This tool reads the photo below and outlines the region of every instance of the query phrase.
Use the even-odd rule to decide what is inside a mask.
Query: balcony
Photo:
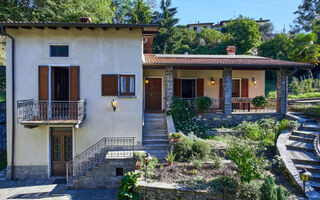
[[[17,102],[17,106],[18,114],[17,119],[19,124],[29,127],[36,127],[40,125],[48,124],[63,125],[73,125],[78,126],[84,121],[86,114],[86,100],[72,101],[44,101],[38,100],[40,101],[30,100],[21,100]]]

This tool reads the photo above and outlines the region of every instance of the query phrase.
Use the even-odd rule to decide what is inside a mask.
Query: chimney
[[[234,46],[227,46],[227,55],[236,55],[236,47]]]
[[[80,24],[81,23],[92,23],[92,21],[90,17],[79,17]]]
[[[143,49],[144,51],[142,52],[147,53],[152,53],[152,48],[154,36],[152,35],[145,35],[147,36],[143,36]]]

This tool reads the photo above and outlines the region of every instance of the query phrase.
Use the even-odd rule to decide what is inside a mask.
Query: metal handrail
[[[95,162],[101,160],[105,159],[107,155],[107,157],[134,157],[134,137],[104,137],[96,143],[91,146],[78,155],[74,158],[66,163],[66,174],[67,184],[69,185],[73,177],[77,177],[83,175],[87,171],[94,166]],[[98,153],[98,158],[97,156]]]
[[[73,100],[69,101],[59,101],[39,100],[35,100],[29,99],[31,100],[21,100],[17,101],[17,106],[18,114],[17,118],[18,122],[35,121],[43,121],[48,122],[51,120],[75,120],[79,123],[85,118],[86,110],[86,100],[82,100],[76,101]]]

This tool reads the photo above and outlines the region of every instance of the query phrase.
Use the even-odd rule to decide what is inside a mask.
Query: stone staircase
[[[167,130],[166,118],[166,114],[164,113],[145,113],[144,117],[143,136],[143,149],[148,153],[158,158],[160,162],[165,161],[165,159],[169,150],[169,142]]]
[[[127,147],[131,147],[127,142],[132,139],[132,144],[134,139],[120,138],[114,138],[110,139],[104,138],[86,150],[67,164],[67,187],[71,189],[78,189],[113,188],[118,188],[121,180],[124,174],[130,171],[134,171],[135,167],[134,152],[130,150],[123,150]],[[115,143],[121,143],[120,150],[109,149],[108,144],[115,148]]]
[[[318,136],[320,129],[320,125],[315,121],[307,119],[301,118],[304,116],[300,116],[296,115],[304,124],[297,130],[292,132],[288,139],[286,143],[286,147],[295,167],[299,173],[304,169],[308,170],[312,175],[310,178],[309,184],[313,187],[315,191],[320,192],[320,161],[316,154],[314,143],[317,136]]]

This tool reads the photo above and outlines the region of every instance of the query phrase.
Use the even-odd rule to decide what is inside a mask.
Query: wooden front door
[[[160,78],[146,78],[145,85],[145,108],[146,112],[161,112],[162,108],[162,79]]]
[[[65,176],[66,172],[66,163],[72,159],[72,131],[71,129],[69,130],[65,128],[52,128],[51,131],[51,162],[52,176]]]

